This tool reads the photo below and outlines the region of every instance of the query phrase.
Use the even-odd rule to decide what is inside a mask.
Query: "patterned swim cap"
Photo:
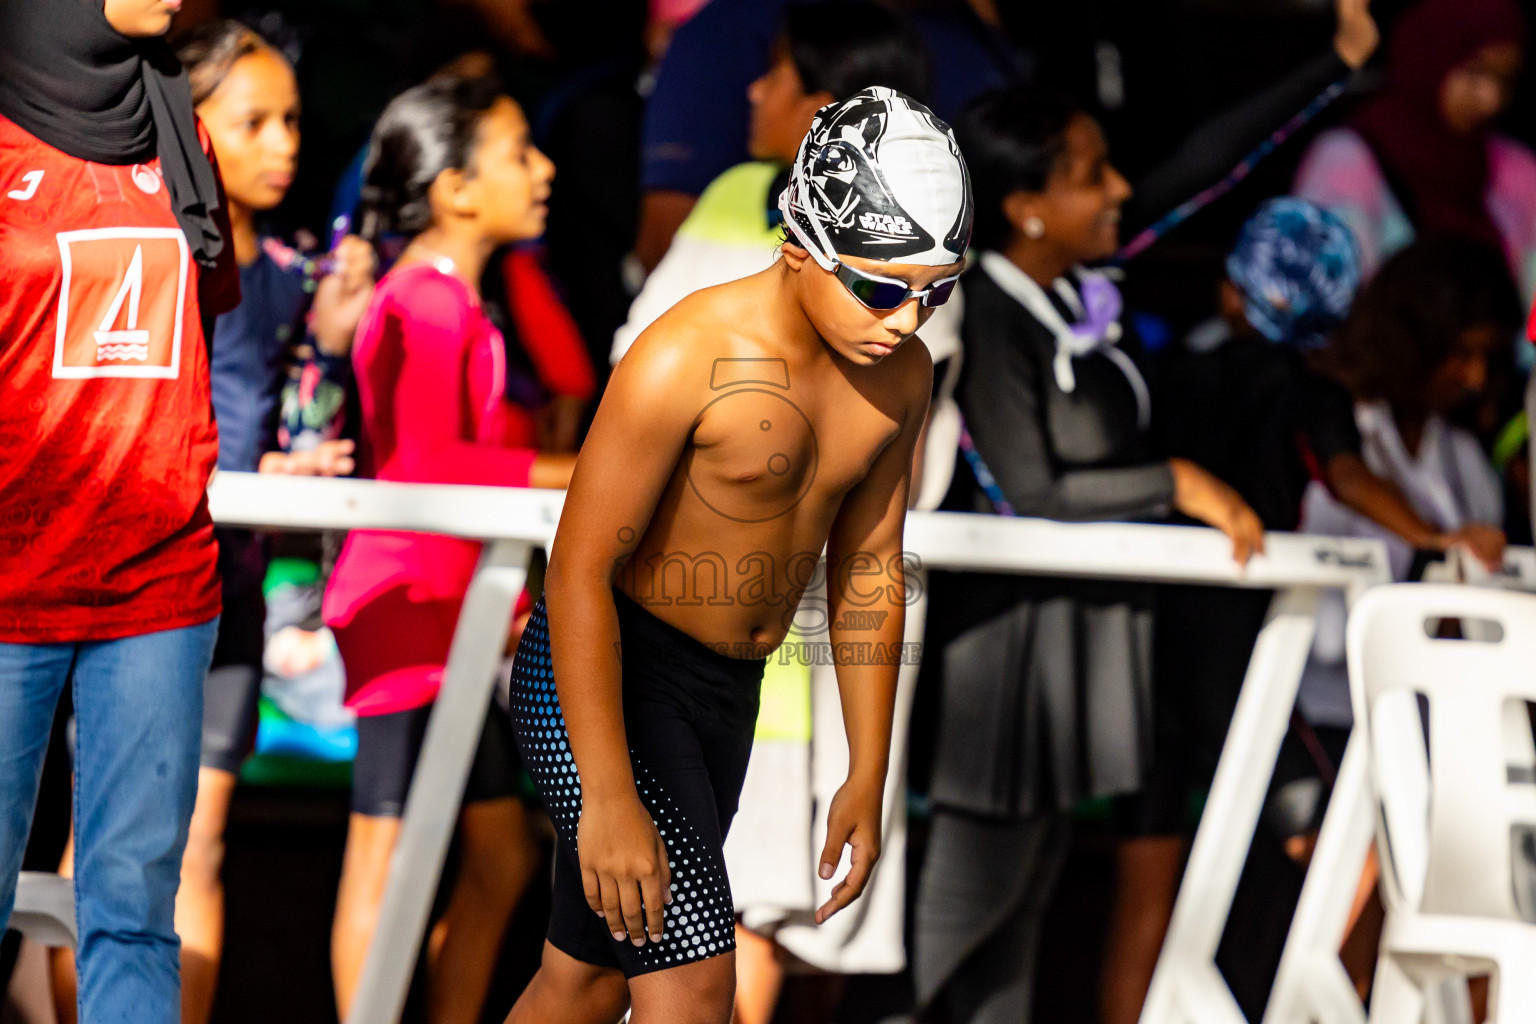
[[[793,164],[789,184],[779,198],[779,208],[792,235],[825,269],[831,269],[838,255],[940,267],[963,259],[969,242],[973,207],[969,177],[952,130],[925,106],[892,89],[873,86],[819,110]]]
[[[1271,341],[1308,349],[1321,347],[1347,314],[1361,278],[1359,252],[1351,231],[1338,216],[1308,201],[1290,197],[1267,200],[1244,226],[1226,264],[1227,275],[1243,294],[1247,321]]]

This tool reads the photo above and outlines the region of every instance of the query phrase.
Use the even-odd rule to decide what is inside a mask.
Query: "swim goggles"
[[[937,307],[948,301],[961,275],[957,274],[936,281],[927,288],[919,290],[911,289],[906,282],[867,273],[847,265],[837,258],[830,239],[813,214],[807,217],[821,244],[807,238],[799,223],[789,214],[789,191],[787,187],[780,196],[779,207],[785,224],[799,245],[803,246],[823,269],[834,274],[855,299],[873,312],[891,312],[916,297],[927,308]]]
[[[876,276],[856,269],[838,260],[833,260],[833,273],[859,302],[872,311],[885,312],[897,309],[913,298],[919,299],[924,307],[937,307],[948,301],[961,275],[957,274],[937,281],[925,289],[913,290],[903,281]]]

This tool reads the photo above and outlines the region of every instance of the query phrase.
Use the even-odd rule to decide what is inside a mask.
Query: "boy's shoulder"
[[[761,300],[752,276],[700,289],[687,295],[654,321],[637,339],[636,347],[644,345],[653,350],[682,346],[692,352],[724,350],[731,348],[735,341],[750,333],[751,327],[760,317],[753,315]]]
[[[664,389],[674,393],[708,385],[710,367],[716,359],[729,355],[741,347],[740,303],[733,295],[733,283],[696,291],[680,301],[643,331],[615,367],[615,378],[646,389]]]

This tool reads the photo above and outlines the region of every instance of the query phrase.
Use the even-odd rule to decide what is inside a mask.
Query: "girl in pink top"
[[[405,261],[384,279],[359,328],[353,355],[364,424],[364,472],[381,481],[528,486],[538,450],[494,445],[505,381],[503,340],[486,316],[471,285],[455,273],[447,256],[437,262]],[[349,705],[366,718],[423,708],[435,699],[458,612],[479,555],[479,544],[431,535],[358,530],[347,538],[326,595],[325,613],[346,659]],[[401,630],[385,632],[382,617],[396,620]]]
[[[354,343],[353,358],[363,415],[362,468],[380,481],[564,488],[575,457],[540,455],[534,448],[502,446],[497,411],[506,388],[504,341],[481,307],[476,285],[495,247],[542,234],[553,164],[530,142],[527,123],[518,106],[487,81],[445,77],[414,88],[391,103],[375,130],[365,172],[362,231],[372,241],[388,233],[412,238],[396,267],[381,281]],[[352,811],[332,945],[333,973],[340,1017],[347,1015],[371,940],[405,797],[480,544],[420,534],[358,531],[348,537],[328,586],[323,609],[347,670],[350,704],[359,714]],[[508,920],[538,861],[536,839],[518,794],[517,750],[504,712],[491,708],[465,793],[459,828],[463,862],[450,905],[429,940],[429,1002],[432,1024],[477,1021]]]

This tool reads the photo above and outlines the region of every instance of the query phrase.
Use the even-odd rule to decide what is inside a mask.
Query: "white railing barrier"
[[[458,809],[511,625],[514,605],[524,586],[534,547],[547,547],[553,537],[564,495],[560,492],[474,487],[402,485],[366,481],[263,477],[252,474],[219,474],[210,488],[210,509],[219,524],[277,529],[386,529],[438,533],[487,542],[461,610],[437,701],[431,713],[406,803],[374,934],[346,1024],[397,1022],[403,1010],[437,885],[458,816]]]
[[[1266,553],[1241,570],[1230,559],[1230,543],[1214,530],[1134,524],[1074,524],[951,513],[910,513],[904,546],[930,568],[1176,583],[1199,583],[1279,591],[1250,663],[1142,1019],[1148,1023],[1243,1020],[1214,963],[1215,954],[1290,714],[1313,631],[1312,614],[1321,588],[1341,588],[1352,596],[1387,578],[1385,551],[1378,541],[1270,534]],[[280,530],[383,529],[436,533],[488,542],[467,598],[407,801],[378,925],[347,1024],[381,1024],[399,1019],[511,618],[533,549],[549,545],[558,519],[564,492],[331,480],[219,473],[210,489],[210,508],[219,524]],[[1307,934],[1309,952],[1335,957],[1342,931],[1330,919]],[[1315,895],[1342,923],[1343,910]]]

